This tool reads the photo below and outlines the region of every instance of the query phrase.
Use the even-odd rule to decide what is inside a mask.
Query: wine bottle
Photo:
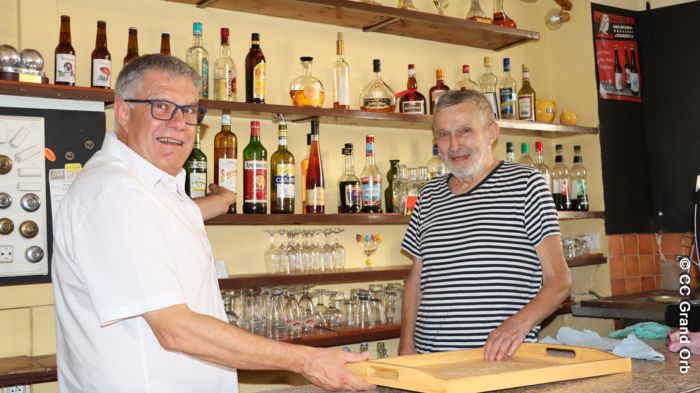
[[[185,191],[192,199],[206,196],[207,180],[207,159],[205,154],[201,151],[200,134],[200,126],[196,127],[195,141],[193,149],[185,163],[186,178],[185,181]]]
[[[528,64],[522,64],[522,76],[523,80],[521,89],[518,92],[518,107],[519,119],[522,120],[535,121],[535,108],[536,94],[530,83]]]
[[[430,106],[430,114],[433,114],[435,105],[440,95],[448,91],[449,91],[449,87],[444,83],[444,71],[441,69],[436,69],[436,84],[429,90]]]
[[[492,72],[491,63],[491,58],[488,56],[484,56],[484,72],[479,79],[479,83],[481,91],[491,104],[495,118],[498,119],[499,117],[498,103],[497,100],[496,91],[498,80],[497,76]]]
[[[91,86],[99,88],[111,88],[111,55],[107,48],[106,25],[106,21],[98,21],[97,26],[96,41],[95,48],[91,55]]]
[[[252,33],[251,46],[245,60],[246,88],[246,102],[251,103],[265,103],[266,89],[266,62],[265,57],[260,47],[260,37],[258,33]]]
[[[170,44],[170,34],[167,32],[163,32],[161,35],[160,54],[167,55],[171,55]]]
[[[76,78],[76,60],[75,51],[71,43],[70,16],[62,15],[61,20],[59,43],[55,49],[55,64],[54,83],[60,85],[65,85],[74,86]]]
[[[352,143],[346,143],[342,149],[342,154],[344,158],[343,169],[343,174],[338,182],[339,196],[339,200],[338,213],[359,213],[361,210],[361,190],[360,181],[355,174],[354,169],[354,164],[353,147]]]
[[[301,162],[301,182],[300,186],[302,201],[302,214],[306,214],[306,180],[308,171],[310,151],[311,139],[311,133],[306,133],[306,146],[307,146],[305,155]]]
[[[619,57],[618,48],[616,44],[614,47],[614,68],[615,88],[617,91],[621,91],[624,89],[624,85],[622,73],[622,69],[619,61]]]
[[[362,213],[382,213],[381,203],[382,177],[376,165],[375,158],[375,139],[374,135],[366,135],[366,160],[365,165],[360,175],[360,180],[362,188]]]
[[[309,163],[305,185],[306,199],[305,209],[307,214],[325,214],[325,184],[323,172],[323,167],[320,150],[319,137],[319,121],[315,119],[311,121],[311,140],[309,158]]]
[[[563,154],[563,146],[557,143],[556,148],[555,164],[552,169],[552,189],[554,202],[557,210],[562,211],[569,210],[569,201],[568,197],[569,181],[569,171],[567,167],[564,163]]]
[[[244,180],[243,178],[244,194],[243,213],[248,214],[267,214],[267,152],[260,140],[260,121],[251,121],[251,131],[249,144],[243,149]]]
[[[639,70],[637,64],[635,53],[635,49],[633,45],[630,49],[630,63],[631,61],[630,70],[630,90],[633,95],[639,95],[640,91]]]
[[[293,214],[295,205],[295,168],[294,157],[287,147],[287,127],[286,123],[280,123],[278,127],[278,149],[272,155],[270,161],[270,184],[272,185],[270,201],[272,214]]]
[[[336,48],[337,58],[333,68],[334,81],[333,88],[333,108],[338,109],[350,109],[349,102],[350,98],[349,87],[349,66],[343,57],[344,53],[344,40],[341,32],[338,32],[336,44]]]
[[[128,41],[127,52],[123,60],[123,65],[128,64],[132,60],[139,56],[138,47],[138,43],[137,28],[131,27],[128,31]]]
[[[237,137],[231,130],[231,125],[230,115],[224,114],[221,118],[221,130],[215,135],[214,142],[214,183],[235,193],[237,189]],[[235,214],[237,209],[235,199],[229,207],[228,213]]]
[[[209,87],[209,72],[208,51],[203,47],[202,30],[202,24],[199,22],[193,22],[193,43],[191,47],[186,50],[186,63],[195,70],[201,79],[200,94],[200,98],[206,99],[210,96],[208,95]]]
[[[220,33],[221,44],[218,58],[214,61],[214,99],[224,101],[236,101],[237,95],[236,76],[237,78],[236,66],[230,55],[229,38],[229,28],[221,28]]]

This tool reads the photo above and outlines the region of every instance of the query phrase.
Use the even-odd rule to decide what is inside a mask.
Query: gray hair
[[[120,72],[115,85],[115,100],[133,98],[143,86],[143,77],[146,71],[152,70],[165,71],[171,78],[180,77],[189,77],[199,90],[201,82],[200,76],[188,65],[177,57],[167,55],[155,54],[148,54],[136,58],[128,63]]]
[[[488,125],[495,120],[492,106],[488,99],[480,92],[476,90],[451,90],[441,95],[440,95],[436,103],[434,111],[434,115],[437,115],[441,109],[465,103],[472,103],[476,107],[480,114],[483,125]]]

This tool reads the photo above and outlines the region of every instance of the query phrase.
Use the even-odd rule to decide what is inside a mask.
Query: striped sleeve
[[[403,240],[401,246],[401,248],[415,257],[422,258],[420,243],[421,236],[420,231],[420,221],[421,199],[424,198],[419,198],[415,205]]]
[[[533,246],[537,246],[546,237],[552,235],[560,235],[560,230],[557,213],[553,199],[548,187],[546,181],[541,173],[535,171],[529,176],[525,195],[524,216],[524,222],[527,235]]]

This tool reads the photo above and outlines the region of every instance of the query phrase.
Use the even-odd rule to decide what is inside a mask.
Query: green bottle
[[[392,159],[394,160],[390,160],[390,168],[387,174],[387,178],[388,186],[385,191],[385,211],[389,213],[393,212],[393,181],[397,174],[397,167],[400,160],[396,159]]]
[[[267,214],[267,152],[260,140],[260,122],[256,121],[251,121],[251,131],[249,144],[244,148],[243,153],[244,178],[243,181],[244,195],[243,212],[246,214]]]
[[[207,159],[205,154],[201,151],[200,134],[200,127],[197,125],[194,147],[185,164],[184,168],[186,172],[185,189],[187,194],[192,198],[198,198],[206,195],[207,183]]]

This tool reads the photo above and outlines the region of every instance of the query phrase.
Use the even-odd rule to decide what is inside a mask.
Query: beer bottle
[[[70,17],[66,15],[61,15],[61,23],[59,43],[55,50],[55,71],[54,78],[55,84],[74,86],[75,84],[76,60],[75,51],[71,44]]]
[[[128,44],[127,53],[123,60],[123,65],[125,65],[132,60],[139,56],[138,50],[138,46],[137,29],[133,27],[130,27],[128,35]]]
[[[91,86],[99,88],[111,88],[111,56],[107,48],[106,27],[106,21],[98,21],[97,26],[96,41],[95,48],[91,55]]]
[[[171,55],[170,48],[170,34],[167,32],[163,32],[161,35],[161,39],[160,54],[167,55]]]

